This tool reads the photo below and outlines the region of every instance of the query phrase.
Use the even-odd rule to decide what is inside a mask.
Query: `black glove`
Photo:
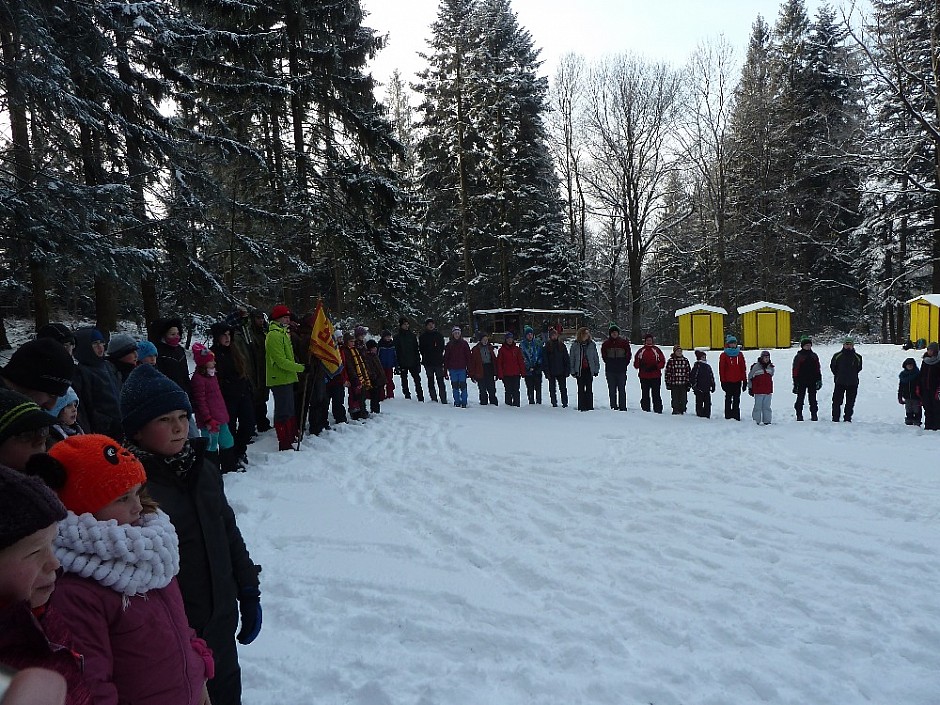
[[[260,603],[260,590],[256,587],[242,588],[238,595],[241,620],[241,628],[236,637],[238,642],[244,645],[252,643],[259,635],[262,625],[262,609]]]
[[[754,394],[753,389],[748,389],[748,394],[752,397],[754,397]]]
[[[821,389],[822,387],[822,380],[817,380],[815,384],[815,388],[817,391]]]
[[[793,385],[792,392],[794,394],[798,394],[798,386],[796,382],[795,381]]]

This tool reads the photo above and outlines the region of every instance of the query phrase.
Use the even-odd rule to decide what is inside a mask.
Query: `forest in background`
[[[121,320],[150,321],[163,314],[223,314],[239,303],[267,308],[277,300],[307,311],[320,297],[335,318],[392,327],[401,314],[467,323],[472,309],[500,307],[583,308],[598,327],[615,320],[635,338],[642,332],[672,333],[674,310],[697,302],[733,308],[762,298],[794,307],[794,331],[850,330],[896,343],[906,338],[905,299],[940,289],[940,0],[873,0],[866,18],[827,5],[810,17],[802,0],[783,0],[777,18],[755,18],[748,45],[741,51],[719,38],[704,42],[681,68],[629,52],[593,61],[570,54],[545,78],[536,40],[519,23],[509,0],[441,0],[418,80],[409,86],[395,73],[380,103],[368,65],[385,40],[367,21],[358,0],[84,2],[8,0],[0,8],[0,317],[92,319],[109,331]]]

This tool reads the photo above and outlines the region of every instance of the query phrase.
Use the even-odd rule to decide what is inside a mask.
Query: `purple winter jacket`
[[[448,370],[468,370],[470,363],[471,350],[467,341],[462,338],[456,339],[451,338],[445,346],[444,355],[444,367]]]
[[[192,393],[191,398],[198,428],[208,428],[211,420],[220,424],[227,424],[230,419],[217,377],[210,377],[197,372],[193,374],[191,382]]]
[[[39,616],[24,601],[0,608],[0,663],[16,669],[39,667],[55,671],[65,678],[67,685],[66,705],[91,705],[93,700],[82,672],[82,655],[74,647],[74,640],[67,624],[56,610],[47,606],[37,611]]]
[[[59,579],[51,602],[69,626],[74,635],[76,647],[84,656],[85,676],[96,705],[199,705],[204,684],[212,670],[211,651],[189,626],[177,580],[162,588],[148,590],[144,596],[127,597],[88,578],[65,572]]]

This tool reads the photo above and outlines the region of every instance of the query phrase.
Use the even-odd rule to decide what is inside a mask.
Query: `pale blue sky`
[[[558,58],[571,50],[592,58],[603,54],[631,51],[653,59],[682,64],[694,48],[700,43],[723,34],[743,54],[754,19],[759,13],[773,26],[781,4],[780,0],[575,0],[514,0],[513,5],[521,24],[532,33],[536,46],[542,48],[543,72],[551,76]],[[365,24],[389,35],[389,45],[373,64],[373,72],[377,79],[385,81],[395,67],[409,80],[423,65],[415,52],[427,50],[425,42],[437,10],[438,0],[362,0],[369,14]],[[821,0],[805,0],[811,17],[821,4]],[[850,0],[834,0],[833,7],[847,6]]]

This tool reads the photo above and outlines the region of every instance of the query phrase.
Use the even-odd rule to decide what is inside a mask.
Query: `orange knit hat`
[[[146,474],[143,466],[136,456],[108,436],[97,434],[71,436],[57,443],[47,453],[60,463],[65,473],[64,482],[55,490],[65,507],[76,514],[95,513],[126,493],[136,485],[146,483]]]

